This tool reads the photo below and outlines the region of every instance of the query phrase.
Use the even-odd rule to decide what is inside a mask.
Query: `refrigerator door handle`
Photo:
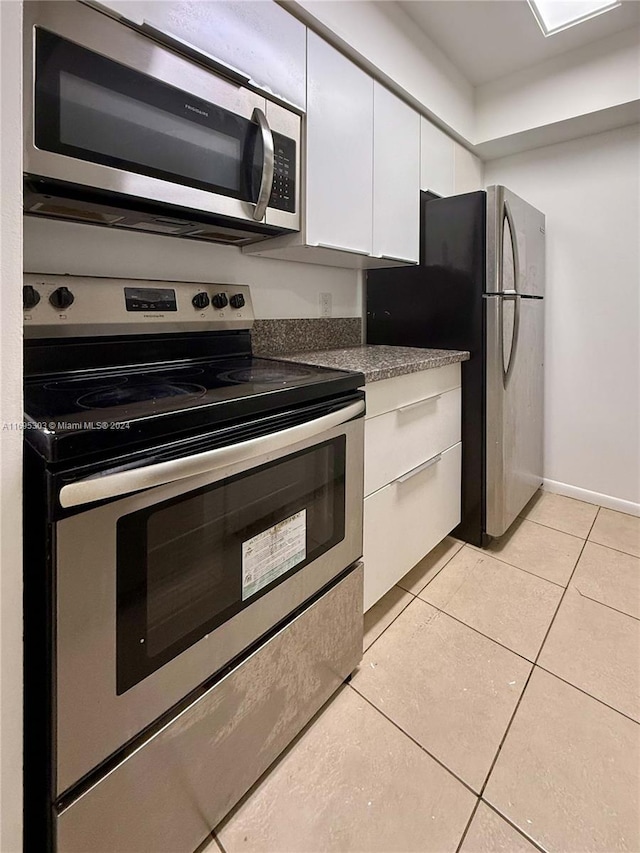
[[[528,294],[522,294],[515,291],[508,290],[506,291],[483,293],[481,298],[486,299],[501,297],[515,300],[519,299],[528,300],[544,300],[543,296]]]
[[[504,289],[504,243],[502,249],[500,263],[500,279],[499,283],[501,295],[501,302],[499,308],[499,339],[502,343],[503,349],[503,386],[506,388],[513,371],[517,349],[519,333],[520,317],[519,281],[520,275],[518,248],[513,219],[508,201],[504,198],[503,207],[503,235],[504,233],[504,219],[507,222],[512,251],[514,282],[513,289]],[[505,364],[504,353],[504,300],[514,301],[514,315],[510,349],[508,359]]]
[[[513,300],[514,304],[514,316],[510,350],[507,364],[505,366],[503,357],[503,385],[506,388],[513,371],[518,344],[520,319],[520,311],[521,303],[520,299],[506,296],[501,298],[501,303],[499,309],[500,335],[500,339],[503,340],[504,330],[504,302]]]

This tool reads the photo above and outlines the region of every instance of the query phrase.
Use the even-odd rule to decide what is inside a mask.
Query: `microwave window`
[[[212,128],[196,124],[192,121],[93,82],[62,71],[60,75],[60,140],[64,144],[160,171],[191,178],[200,182],[236,191],[241,183],[242,149],[241,140]]]
[[[128,515],[118,521],[118,692],[124,691],[287,579],[342,540],[345,534],[345,436],[340,437],[185,495]]]

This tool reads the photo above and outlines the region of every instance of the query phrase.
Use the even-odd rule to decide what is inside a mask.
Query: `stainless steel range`
[[[361,567],[355,565],[362,552],[363,376],[251,356],[251,299],[248,287],[30,275],[25,277],[26,597],[26,752],[27,848],[33,850],[191,853],[356,666],[362,649]]]

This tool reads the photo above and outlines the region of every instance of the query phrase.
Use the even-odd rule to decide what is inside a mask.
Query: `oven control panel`
[[[25,274],[23,284],[23,303],[25,336],[31,338],[140,334],[162,332],[220,331],[251,329],[254,317],[249,286],[243,285],[201,282],[168,282],[59,275]]]

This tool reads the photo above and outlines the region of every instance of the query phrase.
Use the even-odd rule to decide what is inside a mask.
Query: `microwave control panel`
[[[271,195],[268,206],[272,208],[289,212],[295,212],[296,145],[295,141],[273,131],[274,149],[274,175]]]

